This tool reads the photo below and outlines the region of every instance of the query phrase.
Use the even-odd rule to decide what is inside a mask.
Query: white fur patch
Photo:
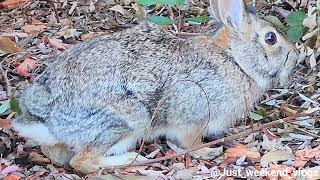
[[[120,155],[110,156],[109,156],[105,158],[102,158],[101,161],[102,166],[106,167],[108,166],[112,166],[123,165],[130,164],[132,161],[137,160],[134,162],[140,162],[148,160],[148,159],[142,156],[135,152],[128,152]]]
[[[106,154],[107,156],[114,155],[119,155],[125,153],[131,148],[135,148],[136,144],[139,139],[143,138],[143,134],[138,135],[134,134],[136,135],[131,135],[131,136],[124,139],[120,141],[115,144],[108,150]]]
[[[37,142],[41,144],[49,145],[53,145],[58,143],[58,142],[54,136],[50,133],[48,129],[45,125],[41,123],[31,124],[25,124],[14,121],[13,122],[12,124],[14,129],[22,136],[28,138]]]

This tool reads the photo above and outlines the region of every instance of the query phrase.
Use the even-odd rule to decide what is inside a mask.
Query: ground
[[[289,86],[284,88],[271,90],[266,93],[262,102],[240,122],[232,126],[223,136],[204,139],[207,147],[216,148],[214,153],[204,159],[193,157],[177,147],[174,143],[161,139],[151,143],[146,143],[139,149],[131,151],[140,153],[141,158],[146,158],[149,163],[142,163],[129,167],[119,167],[115,169],[102,169],[97,173],[86,175],[74,171],[68,166],[63,167],[53,164],[42,153],[39,146],[28,140],[18,136],[10,127],[10,123],[19,111],[17,100],[20,93],[32,83],[34,78],[41,73],[48,63],[65,50],[80,42],[89,40],[96,36],[110,33],[133,26],[146,14],[151,15],[160,15],[173,18],[175,25],[168,19],[154,21],[164,24],[163,29],[180,35],[191,36],[212,31],[214,26],[211,21],[207,22],[207,1],[190,0],[189,5],[178,8],[171,6],[158,6],[142,7],[132,0],[100,0],[90,1],[82,0],[72,1],[62,0],[58,1],[50,0],[46,1],[38,0],[0,0],[0,112],[0,137],[1,171],[0,178],[5,180],[26,179],[178,179],[207,179],[211,178],[238,179],[320,179],[320,129],[319,116],[320,90],[319,55],[320,51],[319,26],[317,19],[316,2],[303,0],[298,2],[281,0],[268,2],[257,1],[258,14],[262,17],[267,17],[273,21],[277,27],[281,28],[281,22],[285,25],[284,31],[288,32],[288,28],[303,28],[299,37],[299,29],[295,29],[291,39],[300,39],[296,44],[301,56],[297,69]],[[300,26],[292,27],[286,18],[291,11],[302,10],[303,16]],[[189,18],[201,15],[200,21],[184,18]],[[267,174],[278,169],[278,174]],[[251,174],[257,172],[266,174]]]

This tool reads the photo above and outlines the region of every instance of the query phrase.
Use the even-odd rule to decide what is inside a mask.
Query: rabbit
[[[12,126],[20,135],[37,141],[41,146],[44,153],[62,164],[68,164],[76,170],[85,173],[95,172],[111,163],[107,158],[121,156],[136,146],[139,141],[147,136],[147,140],[151,141],[161,136],[176,142],[182,149],[201,144],[201,137],[223,133],[231,125],[252,109],[262,99],[265,92],[271,88],[286,85],[296,66],[298,53],[293,43],[266,21],[247,11],[245,4],[242,0],[227,1],[223,0],[211,0],[210,4],[215,6],[215,14],[223,24],[228,33],[228,42],[221,46],[217,45],[220,41],[210,36],[199,36],[183,38],[172,34],[147,21],[142,22],[134,27],[100,37],[78,44],[64,52],[39,75],[30,87],[25,90],[19,98],[22,114],[13,120]]]

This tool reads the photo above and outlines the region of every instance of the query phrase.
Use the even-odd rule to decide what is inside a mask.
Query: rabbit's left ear
[[[234,32],[238,33],[241,32],[246,32],[249,24],[250,24],[249,16],[246,7],[244,0],[210,0],[211,8],[213,15],[217,17],[217,19],[221,20],[225,25],[232,28]]]

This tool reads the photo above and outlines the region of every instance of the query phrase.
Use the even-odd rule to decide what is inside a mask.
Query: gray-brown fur
[[[151,118],[155,110],[159,108],[159,112],[155,117],[152,130],[150,135],[152,139],[162,134],[177,140],[183,145],[183,141],[189,141],[179,136],[177,129],[198,129],[204,127],[208,120],[208,112],[211,112],[210,122],[203,135],[219,133],[225,129],[233,122],[241,118],[244,113],[253,108],[255,102],[259,101],[265,91],[281,82],[285,82],[292,72],[296,59],[295,47],[279,34],[277,47],[272,47],[266,44],[261,44],[261,34],[267,26],[271,31],[276,31],[271,25],[257,18],[253,15],[246,15],[248,21],[242,22],[243,27],[234,27],[230,24],[226,24],[232,30],[230,38],[230,49],[226,50],[216,47],[212,37],[206,36],[180,38],[169,33],[161,31],[159,27],[146,23],[142,23],[136,27],[81,43],[66,51],[53,62],[35,81],[31,87],[24,92],[20,99],[23,115],[15,120],[14,125],[19,124],[18,131],[22,123],[27,127],[34,123],[42,123],[57,142],[73,147],[78,151],[89,146],[97,147],[105,154],[115,144],[130,138],[133,142],[143,138],[145,130],[149,127]],[[117,150],[108,153],[122,153]],[[163,101],[159,107],[159,101]]]

